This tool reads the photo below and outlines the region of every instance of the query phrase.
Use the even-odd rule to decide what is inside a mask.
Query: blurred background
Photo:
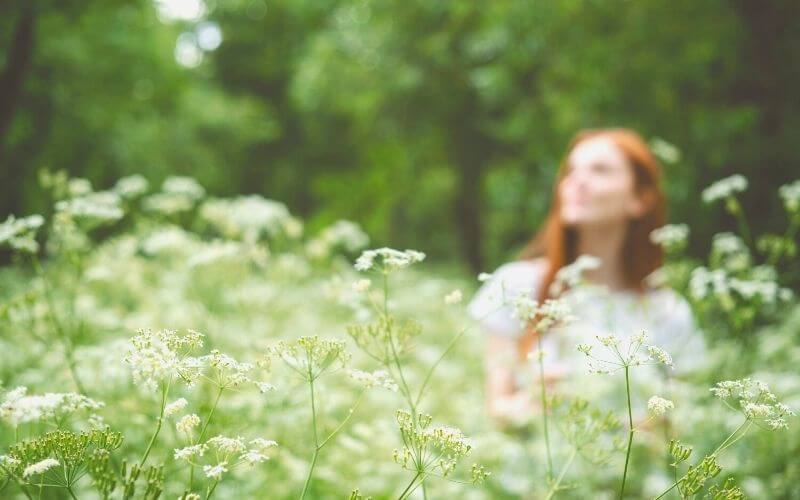
[[[538,227],[549,204],[553,177],[570,137],[583,127],[628,126],[656,142],[665,167],[673,222],[693,221],[692,254],[705,252],[711,228],[734,227],[721,211],[701,207],[699,191],[713,180],[740,172],[752,182],[742,201],[764,232],[786,224],[775,190],[800,172],[800,22],[800,3],[795,0],[652,0],[468,1],[382,0],[4,0],[0,6],[0,218],[43,210],[36,172],[46,167],[89,179],[98,190],[109,187],[121,176],[140,172],[156,185],[169,175],[192,175],[215,196],[255,193],[283,202],[313,230],[343,217],[359,223],[372,238],[372,244],[424,249],[431,259],[458,263],[470,271],[488,270],[511,257]]]

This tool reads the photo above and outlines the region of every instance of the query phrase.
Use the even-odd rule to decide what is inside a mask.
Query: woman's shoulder
[[[535,288],[538,284],[546,270],[547,262],[545,258],[534,258],[536,259],[517,260],[508,262],[501,265],[492,273],[491,280],[512,286],[517,285],[527,285],[528,288]]]

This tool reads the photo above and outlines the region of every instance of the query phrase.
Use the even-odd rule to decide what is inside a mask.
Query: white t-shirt
[[[689,372],[703,361],[705,350],[702,334],[697,328],[689,305],[680,295],[668,288],[651,289],[641,294],[634,292],[609,292],[606,288],[595,285],[586,285],[567,291],[562,297],[570,306],[576,321],[551,329],[542,338],[545,372],[563,376],[564,387],[579,392],[588,371],[587,357],[575,348],[580,343],[597,344],[595,353],[603,354],[602,347],[598,345],[595,336],[613,334],[624,340],[644,330],[648,336],[646,343],[660,346],[673,356],[674,370],[651,366],[639,366],[632,369],[637,371],[634,378],[645,392],[659,390],[666,375]],[[519,321],[512,316],[513,306],[504,303],[504,297],[510,301],[521,293],[529,293],[536,300],[543,270],[542,261],[515,261],[501,265],[479,289],[467,307],[468,314],[490,335],[496,335],[510,339],[517,339],[525,331]],[[599,390],[596,378],[609,376],[591,374],[588,379],[593,391]],[[535,375],[532,369],[528,377]]]

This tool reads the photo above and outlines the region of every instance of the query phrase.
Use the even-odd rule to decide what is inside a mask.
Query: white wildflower
[[[175,449],[173,457],[176,460],[185,460],[190,461],[196,457],[202,457],[207,449],[207,444],[197,444],[189,446],[183,448]]]
[[[728,198],[739,192],[743,192],[747,189],[748,185],[747,179],[741,175],[737,174],[717,181],[702,191],[702,198],[704,202],[709,204],[719,200]]]
[[[214,466],[208,465],[203,466],[203,471],[207,478],[208,477],[217,480],[217,481],[221,479],[222,474],[228,471],[227,467],[227,461],[223,461]]]
[[[58,460],[51,458],[47,458],[33,464],[27,466],[23,471],[22,475],[26,478],[32,475],[41,474],[52,468],[60,465],[60,462]]]
[[[271,448],[279,446],[277,442],[273,440],[269,440],[262,438],[254,438],[248,443],[253,447],[263,452]]]
[[[679,148],[672,144],[658,137],[654,137],[650,142],[650,147],[654,155],[655,155],[664,162],[668,164],[674,164],[681,160],[681,152]]]
[[[600,266],[601,262],[599,258],[589,255],[584,254],[579,256],[574,262],[559,269],[556,274],[550,289],[551,294],[555,296],[559,295],[568,288],[575,287],[582,283],[586,271],[596,269]]]
[[[668,411],[674,409],[674,403],[670,400],[662,398],[658,396],[652,396],[648,401],[647,405],[648,409],[652,414],[656,416],[660,416],[664,414]]]
[[[489,280],[493,277],[493,274],[483,272],[479,274],[477,279],[481,282],[485,282]]]
[[[800,180],[797,180],[789,184],[784,185],[779,188],[779,195],[782,199],[785,207],[788,212],[793,213],[800,211]]]
[[[123,198],[128,199],[138,198],[147,192],[149,184],[146,178],[139,174],[135,174],[127,177],[120,178],[114,186],[113,191]]]
[[[669,251],[676,251],[685,247],[689,233],[689,227],[685,224],[668,224],[652,231],[650,234],[650,239],[654,244],[659,245]]]
[[[356,270],[363,271],[372,269],[375,264],[375,259],[380,257],[382,270],[387,271],[401,269],[422,261],[426,257],[424,253],[413,250],[400,251],[386,247],[383,247],[378,249],[366,250],[358,257],[354,266]]]
[[[187,406],[188,402],[185,398],[179,398],[179,399],[165,406],[164,411],[164,417],[169,417],[183,410]]]
[[[205,442],[208,446],[216,448],[217,451],[223,455],[229,455],[243,452],[246,447],[241,437],[231,438],[222,435],[218,435]]]
[[[0,247],[7,246],[13,250],[25,253],[36,253],[39,248],[38,242],[35,240],[36,232],[44,223],[43,217],[39,215],[32,215],[27,217],[16,219],[13,215],[9,215],[7,219],[0,225]]]
[[[176,423],[176,430],[180,433],[190,436],[194,428],[200,425],[200,417],[196,414],[189,414],[180,418]]]
[[[42,395],[27,395],[27,388],[23,386],[8,392],[3,402],[0,406],[0,418],[7,421],[14,426],[24,423],[53,419],[82,410],[97,410],[105,405],[80,394],[72,393],[46,393]]]
[[[351,378],[364,385],[365,388],[380,387],[396,392],[399,388],[396,382],[392,378],[390,374],[384,370],[378,370],[371,373],[355,369],[348,369],[348,373]]]
[[[671,355],[664,350],[660,347],[653,345],[647,345],[647,351],[649,356],[658,362],[671,367],[673,366],[673,361]]]

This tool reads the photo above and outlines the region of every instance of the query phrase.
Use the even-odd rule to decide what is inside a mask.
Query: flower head
[[[672,401],[662,398],[658,396],[652,396],[648,401],[647,405],[648,409],[652,414],[656,416],[660,416],[664,414],[668,411],[674,409],[674,404]]]
[[[717,181],[702,191],[702,198],[704,202],[710,204],[718,200],[726,199],[735,195],[736,193],[745,191],[748,186],[747,179],[741,175],[737,174]]]

